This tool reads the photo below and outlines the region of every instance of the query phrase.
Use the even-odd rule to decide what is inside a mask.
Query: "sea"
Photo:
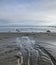
[[[0,26],[0,32],[47,32],[47,30],[50,30],[50,32],[56,32],[56,26]]]

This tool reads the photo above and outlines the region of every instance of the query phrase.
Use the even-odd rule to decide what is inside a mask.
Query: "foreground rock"
[[[39,43],[34,44],[36,43],[32,43],[34,42],[28,38],[30,37],[20,37],[22,38],[17,38],[17,43],[19,50],[19,51],[21,54],[21,56],[18,52],[17,56],[20,56],[20,58],[17,58],[21,61],[20,62],[18,61],[19,63],[22,61],[23,61],[22,64],[25,65],[54,65],[54,64],[48,54],[44,52],[46,51],[42,50],[38,44]],[[22,56],[22,59],[21,58]]]

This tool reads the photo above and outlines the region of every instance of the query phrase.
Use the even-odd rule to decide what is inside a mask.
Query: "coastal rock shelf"
[[[56,33],[54,36],[53,32],[52,34],[48,33],[44,33],[30,34],[31,33],[27,34],[29,33],[25,34],[27,33],[23,34],[24,33],[21,34],[17,33],[16,35],[14,32],[13,36],[11,33],[6,33],[8,34],[4,33],[6,34],[2,33],[4,34],[0,36],[0,65],[18,65],[16,64],[20,65],[18,64],[23,65],[56,65],[56,43],[55,45],[56,39],[56,35],[55,37]]]
[[[21,60],[24,62],[21,64],[26,65],[54,65],[55,64],[51,58],[51,56],[49,56],[49,54],[45,51],[43,47],[40,47],[39,43],[35,43],[35,40],[30,39],[29,37],[24,36],[20,38],[18,36],[17,41],[17,45],[19,49],[19,51],[21,54],[21,56],[18,52],[17,56],[19,56],[23,58]],[[20,59],[19,57],[18,59]]]

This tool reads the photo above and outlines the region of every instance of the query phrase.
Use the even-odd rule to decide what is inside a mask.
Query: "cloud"
[[[54,21],[54,25],[56,21],[56,0],[0,0],[0,19],[4,20],[2,21],[4,22],[9,22],[11,24],[18,24],[16,23],[21,24],[26,24],[24,25],[29,24],[35,25],[34,24],[36,25],[37,24],[41,25],[39,24],[44,25],[42,24],[47,25],[49,24],[52,25]],[[1,22],[1,21],[0,20],[0,22]],[[2,24],[3,24],[3,23],[2,22]],[[5,23],[5,24],[6,24],[7,23]]]

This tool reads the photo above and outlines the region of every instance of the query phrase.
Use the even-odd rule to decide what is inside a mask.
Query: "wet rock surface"
[[[0,65],[17,65],[18,63],[18,59],[21,61],[19,62],[23,64],[20,65],[56,65],[56,57],[55,59],[56,55],[55,56],[56,53],[54,53],[54,56],[53,53],[52,49],[53,51],[52,45],[48,44],[44,43],[46,42],[41,42],[37,40],[39,39],[35,39],[34,35],[33,37],[31,36],[20,36],[22,37],[17,37],[13,38],[15,37],[10,38],[6,39],[8,38],[4,39],[1,39],[0,42]],[[17,59],[16,56],[15,55],[17,55]]]
[[[18,41],[17,44],[18,42],[18,47],[21,49],[19,50],[22,54],[23,58],[23,65],[54,65],[54,64],[48,53],[45,53],[47,52],[43,49],[44,47],[41,48],[39,44],[40,43],[34,43],[36,42],[32,43],[34,42],[28,37],[24,37],[26,36],[22,37],[21,36],[20,41],[18,37],[17,40]],[[35,40],[34,39],[34,41],[35,41]],[[21,44],[21,42],[22,42],[22,43]]]

